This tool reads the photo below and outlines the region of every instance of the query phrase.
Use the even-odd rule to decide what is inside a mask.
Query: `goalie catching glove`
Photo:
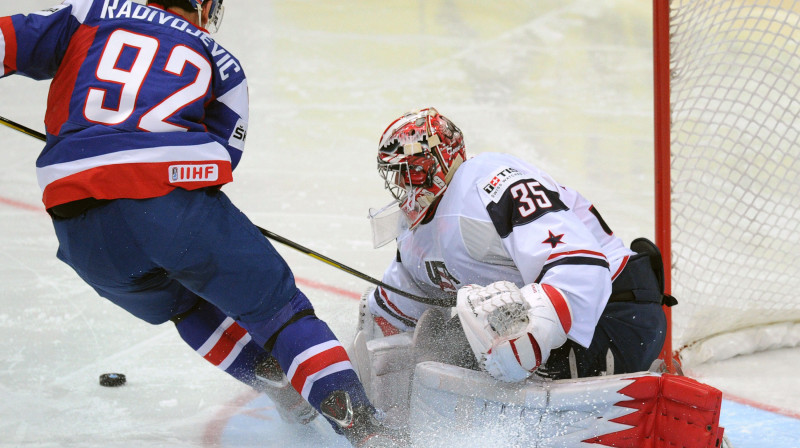
[[[525,379],[548,359],[550,351],[564,344],[571,326],[572,314],[569,304],[561,291],[549,285],[532,283],[520,288],[508,281],[499,281],[484,287],[476,285],[467,285],[459,289],[457,296],[457,312],[470,345],[481,366],[495,379],[508,382],[517,382]]]

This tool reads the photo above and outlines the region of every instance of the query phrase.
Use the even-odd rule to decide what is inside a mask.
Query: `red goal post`
[[[671,325],[662,357],[671,360],[676,353],[684,364],[701,363],[769,349],[800,346],[800,0],[653,0],[655,159],[655,237],[664,257],[666,288],[680,303],[666,312]]]

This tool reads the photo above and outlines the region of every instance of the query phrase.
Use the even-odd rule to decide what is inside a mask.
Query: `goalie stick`
[[[387,284],[357,270],[347,266],[321,254],[263,228],[259,226],[256,226],[262,235],[272,240],[279,242],[325,263],[375,285],[423,304],[444,307],[455,307],[456,299],[455,295],[442,298],[432,298],[424,297],[409,293]],[[35,138],[42,141],[46,141],[46,136],[42,133],[0,116],[0,123],[8,127]]]

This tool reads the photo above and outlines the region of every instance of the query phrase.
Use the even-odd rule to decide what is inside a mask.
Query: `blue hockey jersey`
[[[39,12],[0,18],[0,57],[3,67],[0,77],[17,74],[40,80],[52,79],[45,118],[47,142],[37,161],[37,174],[46,208],[88,197],[102,199],[159,197],[177,188],[194,189],[232,182],[232,172],[240,160],[246,136],[248,117],[248,92],[244,71],[236,58],[212,39],[206,31],[167,11],[126,0],[65,0],[61,5]]]

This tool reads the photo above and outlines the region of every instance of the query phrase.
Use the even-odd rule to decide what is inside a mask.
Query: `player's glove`
[[[558,289],[549,285],[532,283],[520,288],[508,281],[498,281],[487,286],[467,285],[459,289],[457,297],[457,312],[471,347],[481,366],[496,379],[508,382],[515,382],[524,380],[541,365],[547,361],[551,350],[565,344],[572,320],[572,312],[564,294]]]

